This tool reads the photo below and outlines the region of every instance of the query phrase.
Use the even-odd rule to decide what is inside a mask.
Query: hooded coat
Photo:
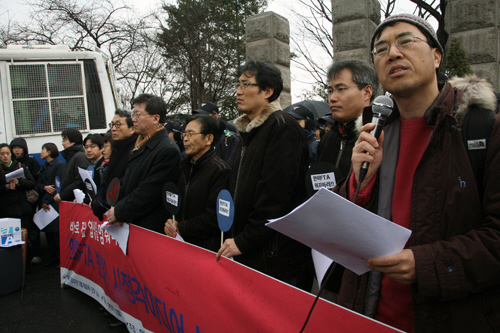
[[[25,139],[23,138],[14,138],[10,143],[11,150],[14,146],[18,146],[23,148],[24,150],[23,156],[19,157],[16,157],[16,160],[27,167],[35,180],[36,181],[38,180],[38,176],[40,169],[40,165],[37,160],[33,157],[29,156],[29,153],[27,144]]]
[[[80,144],[75,144],[60,152],[67,162],[63,173],[63,177],[61,180],[61,191],[59,194],[61,199],[65,201],[73,201],[74,198],[73,189],[79,189],[85,192],[85,185],[79,173],[78,167],[86,170],[91,163],[86,157],[83,146]]]
[[[500,192],[498,188],[500,177],[500,116],[495,117],[487,149],[484,171],[484,188],[482,201],[460,131],[462,115],[473,105],[495,111],[495,96],[490,85],[483,80],[472,79],[451,81],[458,90],[449,83],[444,84],[438,97],[425,114],[425,120],[432,129],[431,136],[413,177],[411,208],[411,234],[408,247],[414,253],[417,281],[412,286],[414,328],[416,332],[500,332]],[[370,200],[365,208],[390,220],[395,164],[398,157],[399,113],[396,108],[388,119],[385,127],[384,156]],[[359,276],[346,269],[343,277],[338,304],[373,317],[376,312],[382,274],[374,271]],[[335,189],[346,198],[349,191],[349,181],[345,180]],[[365,122],[369,122],[372,116],[366,112],[363,117]]]
[[[1,163],[0,164],[0,218],[20,218],[34,214],[33,206],[26,200],[26,190],[35,189],[36,183],[28,168],[15,160],[14,155],[12,155],[12,163],[9,167]],[[5,175],[20,168],[20,167],[24,168],[24,172],[25,176],[23,178],[19,178],[19,183],[14,190],[7,189]],[[27,225],[22,224],[22,228],[27,228]],[[21,222],[25,222],[24,217]]]

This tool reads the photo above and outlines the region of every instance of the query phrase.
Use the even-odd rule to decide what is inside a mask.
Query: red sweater
[[[413,176],[418,164],[421,159],[424,152],[432,129],[426,123],[424,117],[412,120],[405,120],[401,119],[400,132],[400,141],[398,161],[396,171],[392,205],[392,218],[393,222],[406,228],[410,229],[411,223],[411,194],[413,182]],[[405,285],[395,282],[384,275],[382,281],[381,292],[375,319],[407,332],[413,332],[413,313],[412,306],[411,285]]]

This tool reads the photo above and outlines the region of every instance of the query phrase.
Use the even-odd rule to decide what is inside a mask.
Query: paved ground
[[[124,325],[110,330],[109,324],[118,321],[102,309],[100,311],[100,304],[92,298],[70,287],[62,289],[60,285],[60,272],[53,266],[44,266],[48,259],[45,255],[49,252],[44,241],[42,241],[42,247],[44,263],[37,265],[28,265],[28,272],[25,276],[25,285],[24,290],[17,291],[0,297],[0,333],[30,332],[43,333],[48,332],[53,333],[102,332],[117,333],[128,332]]]

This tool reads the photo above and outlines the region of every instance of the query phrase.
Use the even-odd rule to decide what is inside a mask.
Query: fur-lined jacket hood
[[[443,85],[439,84],[441,89],[440,93],[428,111],[438,105],[447,97],[445,92],[449,89],[454,89],[456,92],[456,101],[458,101],[454,114],[460,125],[466,113],[472,106],[476,106],[485,109],[497,112],[497,99],[492,85],[487,80],[480,78],[473,74],[462,78],[458,77],[454,77],[449,81]],[[366,107],[362,116],[356,120],[356,128],[359,132],[363,124],[371,121],[372,114],[371,107]],[[434,124],[436,115],[426,112],[425,116],[428,124]],[[389,120],[399,116],[399,112],[395,112],[387,119]]]
[[[281,106],[278,100],[276,100],[266,106],[260,114],[252,120],[246,115],[242,115],[234,120],[234,124],[240,133],[249,133],[251,130],[260,126],[268,119],[270,115],[276,111],[281,110]]]

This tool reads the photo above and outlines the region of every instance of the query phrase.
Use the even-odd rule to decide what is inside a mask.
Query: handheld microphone
[[[370,133],[372,135],[378,140],[379,138],[386,120],[392,112],[392,108],[395,106],[392,99],[386,96],[379,96],[375,98],[372,106],[372,110],[373,114],[372,121],[376,126]],[[360,170],[359,180],[359,184],[362,183],[367,173],[369,166],[369,162],[364,162]]]

